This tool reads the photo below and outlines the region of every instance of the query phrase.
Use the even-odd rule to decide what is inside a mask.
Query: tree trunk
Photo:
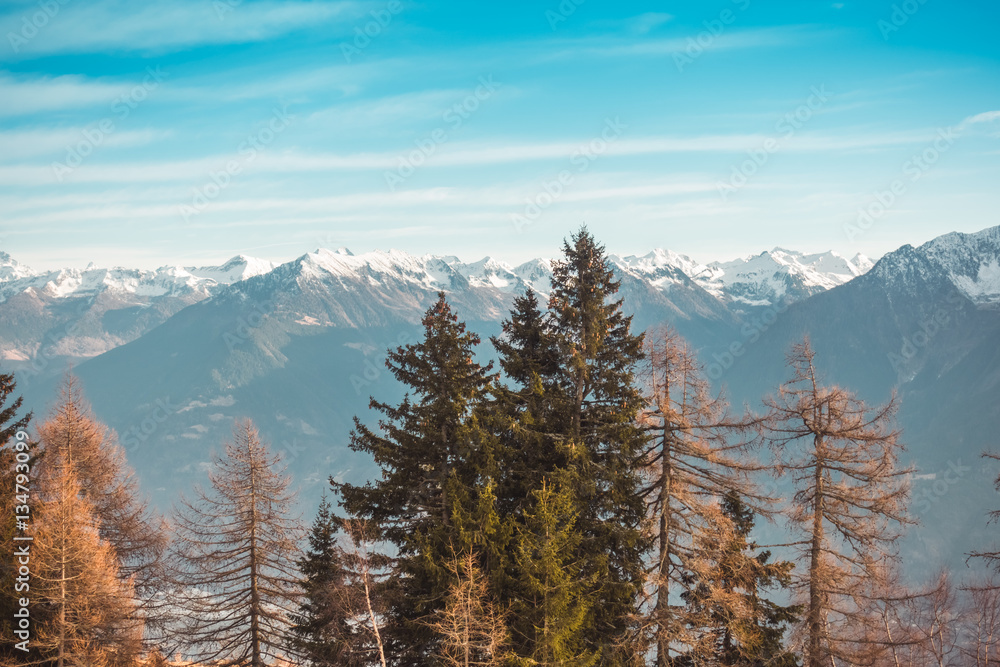
[[[809,661],[807,667],[821,667],[820,651],[822,632],[822,617],[823,602],[820,590],[820,578],[819,574],[824,536],[824,508],[823,501],[824,467],[821,459],[815,467],[814,479],[815,489],[812,535],[810,556],[808,631]],[[815,447],[818,452],[822,451],[822,436],[815,435]]]

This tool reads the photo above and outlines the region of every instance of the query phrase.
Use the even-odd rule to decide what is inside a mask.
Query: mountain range
[[[386,348],[418,340],[420,315],[443,289],[459,314],[484,340],[498,333],[514,297],[529,287],[547,295],[553,262],[541,258],[515,266],[488,257],[470,264],[449,256],[415,256],[395,250],[353,255],[347,250],[320,249],[279,265],[238,255],[220,267],[33,271],[0,253],[0,355],[4,369],[14,369],[29,404],[43,417],[61,373],[72,363],[99,417],[115,428],[149,494],[163,508],[203,476],[212,454],[227,439],[234,417],[249,415],[287,460],[310,512],[329,477],[359,481],[376,474],[369,459],[352,454],[346,446],[353,416],[369,421],[368,396],[392,402],[404,393],[384,367]],[[916,247],[904,246],[873,263],[861,255],[848,259],[834,253],[806,254],[780,248],[728,262],[701,263],[668,250],[655,250],[643,256],[609,257],[621,282],[621,297],[637,331],[668,321],[697,349],[709,375],[734,403],[754,407],[785,378],[784,356],[790,343],[810,335],[822,373],[874,403],[897,395],[907,459],[915,465],[913,513],[925,525],[912,531],[907,544],[919,566],[958,562],[985,527],[985,510],[1000,507],[990,481],[996,474],[977,457],[982,450],[1000,445],[1000,230],[1000,226],[972,234],[948,234]],[[479,350],[484,361],[492,356],[488,340]]]

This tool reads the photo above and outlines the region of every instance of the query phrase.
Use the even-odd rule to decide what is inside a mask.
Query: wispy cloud
[[[125,84],[96,81],[79,76],[69,75],[50,77],[38,77],[16,76],[0,72],[0,98],[3,102],[0,106],[0,116],[16,116],[56,110],[69,109],[102,105],[110,106],[116,97],[126,92],[129,87]]]
[[[62,159],[64,153],[82,141],[91,141],[84,135],[85,131],[95,132],[94,128],[72,127],[52,129],[24,129],[0,132],[0,162],[7,162],[40,156]],[[171,132],[166,130],[155,131],[151,130],[126,131],[122,130],[105,135],[101,133],[101,148],[114,148],[142,146],[170,136]]]
[[[458,142],[444,145],[423,168],[470,167],[552,160],[569,160],[574,154],[581,155],[593,150],[591,139],[582,138],[570,141],[527,143],[502,143]],[[232,159],[232,155],[222,154],[187,160],[137,163],[85,164],[66,177],[66,182],[85,183],[128,183],[190,180],[192,175],[205,174]],[[260,154],[247,169],[248,173],[283,173],[395,169],[402,153],[413,149],[406,145],[405,150],[341,154],[334,153],[289,151]],[[606,144],[600,154],[617,157],[660,154],[717,152],[738,153],[761,145],[771,136],[762,134],[686,136],[650,136],[622,139]],[[935,135],[932,130],[906,132],[857,134],[796,134],[782,150],[797,152],[834,152],[857,151],[924,143]],[[50,168],[31,165],[0,166],[0,180],[9,184],[39,185],[58,182]]]
[[[117,0],[105,0],[93,3],[68,3],[18,49],[19,54],[36,55],[55,53],[86,53],[108,51],[160,52],[208,44],[227,44],[264,41],[298,30],[355,18],[362,13],[363,5],[357,2],[305,1],[278,2],[267,0],[253,2],[239,1],[160,0],[138,4]],[[0,34],[20,33],[23,17],[37,11],[35,4],[9,12],[0,18]]]
[[[974,125],[981,124],[988,124],[996,121],[1000,121],[1000,110],[994,110],[973,115],[962,120],[958,127],[959,130],[965,130]]]
[[[552,44],[552,49],[546,48],[547,58],[571,58],[583,55],[608,57],[662,56],[685,52],[691,45],[692,35],[681,35],[674,37],[637,40],[618,40],[604,36],[565,40]],[[750,49],[793,45],[816,40],[825,35],[832,35],[836,31],[805,25],[747,29],[724,32],[713,38],[707,45],[698,45],[703,51]]]

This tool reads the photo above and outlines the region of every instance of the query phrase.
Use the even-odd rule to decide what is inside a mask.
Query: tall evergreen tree
[[[473,359],[480,338],[459,321],[442,293],[423,318],[424,340],[391,351],[385,365],[409,391],[399,406],[371,400],[371,407],[384,415],[377,430],[370,429],[356,418],[350,446],[354,451],[370,453],[383,472],[381,479],[363,486],[335,484],[347,514],[372,523],[378,532],[377,537],[391,543],[396,549],[396,575],[390,580],[396,589],[386,641],[392,658],[402,664],[424,664],[432,660],[436,639],[426,625],[418,621],[439,611],[453,582],[446,564],[453,553],[473,551],[488,572],[496,568],[492,560],[504,550],[490,545],[505,532],[494,506],[493,494],[496,465],[491,439],[481,425],[478,410],[493,381],[492,365],[482,366]]]
[[[365,663],[353,649],[358,640],[351,622],[353,615],[344,603],[343,591],[347,584],[348,571],[343,552],[338,543],[339,521],[332,514],[330,505],[324,495],[308,538],[308,549],[298,563],[301,574],[302,602],[293,620],[294,644],[297,650],[309,663],[318,667],[359,667]]]
[[[593,574],[588,577],[580,560],[580,545],[582,538],[576,524],[578,516],[571,488],[567,486],[556,487],[544,480],[542,485],[530,495],[531,506],[526,512],[524,525],[519,530],[516,559],[521,575],[521,602],[513,611],[528,628],[526,633],[531,653],[520,660],[520,664],[535,667],[590,667],[598,658],[597,650],[588,646],[587,636],[595,598]]]
[[[646,437],[635,421],[643,402],[634,378],[635,365],[643,358],[642,337],[630,333],[631,317],[622,313],[622,301],[615,298],[620,286],[603,249],[584,228],[564,243],[564,260],[554,263],[549,309],[557,349],[558,373],[552,398],[553,412],[550,428],[571,454],[569,463],[581,536],[580,555],[585,577],[596,582],[594,606],[585,635],[592,649],[601,653],[601,662],[616,663],[635,659],[639,648],[628,640],[644,576],[643,556],[648,544],[641,531],[646,508],[641,495],[641,454]]]
[[[542,480],[569,464],[568,448],[558,441],[551,426],[553,392],[559,370],[555,333],[545,312],[541,310],[535,294],[530,288],[525,295],[516,297],[510,318],[503,323],[502,334],[491,339],[507,382],[497,386],[485,412],[491,428],[498,438],[498,458],[502,459],[502,475],[498,496],[499,510],[513,517],[521,517],[532,492],[539,488]]]
[[[497,512],[509,520],[514,535],[523,534],[529,514],[535,511],[535,493],[541,490],[542,484],[568,467],[571,450],[552,428],[555,418],[553,401],[558,373],[558,354],[554,332],[547,314],[540,309],[535,293],[529,289],[526,294],[515,298],[510,319],[504,322],[501,336],[491,339],[507,382],[495,385],[491,398],[482,411],[484,423],[496,437],[499,478],[497,482]],[[536,653],[534,623],[534,593],[522,589],[526,579],[519,561],[511,556],[517,549],[513,547],[497,559],[497,566],[487,572],[498,600],[514,612],[508,615],[511,654],[528,660]]]
[[[725,496],[713,531],[700,533],[696,545],[699,562],[688,576],[687,589],[682,595],[690,610],[685,617],[697,639],[686,654],[674,662],[678,665],[715,665],[729,667],[755,667],[759,665],[771,665],[775,667],[795,667],[798,663],[794,654],[784,648],[783,639],[787,627],[796,621],[801,608],[794,605],[779,605],[762,596],[766,590],[783,588],[789,585],[794,564],[788,561],[771,561],[771,551],[759,549],[750,537],[755,521],[754,515],[735,491],[729,491]]]

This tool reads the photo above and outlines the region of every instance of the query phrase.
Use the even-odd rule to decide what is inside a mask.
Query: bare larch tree
[[[992,549],[983,551],[975,551],[969,554],[970,559],[979,559],[983,561],[997,573],[1000,574],[1000,547],[993,547]],[[1000,522],[1000,509],[989,511],[989,523],[995,523]],[[982,455],[983,458],[1000,461],[1000,454],[985,451]],[[995,489],[1000,493],[1000,473],[994,481]]]
[[[162,588],[162,559],[166,545],[166,537],[162,518],[150,509],[146,500],[141,497],[133,470],[128,466],[124,450],[118,443],[115,433],[97,420],[86,401],[78,380],[69,374],[63,381],[58,402],[38,431],[44,450],[51,456],[57,455],[71,458],[84,495],[92,506],[98,520],[100,537],[111,545],[117,558],[120,577],[132,585],[140,602],[140,610],[147,623],[155,620],[155,596]]]
[[[455,557],[448,567],[455,583],[449,589],[445,606],[436,612],[429,625],[441,639],[437,658],[445,667],[498,667],[506,662],[505,648],[508,638],[505,615],[492,600],[488,581],[471,552]]]
[[[645,487],[641,490],[647,505],[647,520],[654,542],[655,555],[649,566],[649,606],[642,623],[655,646],[655,662],[660,667],[670,664],[670,645],[696,644],[697,638],[685,636],[687,623],[681,616],[685,606],[669,604],[670,589],[684,586],[684,575],[699,562],[697,544],[699,537],[720,529],[719,501],[730,491],[736,492],[750,506],[760,513],[768,514],[767,504],[753,482],[752,474],[763,468],[749,455],[745,439],[741,437],[754,424],[749,418],[735,419],[730,416],[727,403],[721,396],[713,394],[693,351],[677,333],[666,327],[648,332],[646,340],[647,363],[642,373],[647,408],[640,413],[639,422],[650,438],[644,456]]]
[[[142,649],[143,626],[138,615],[130,579],[121,577],[118,560],[113,546],[100,537],[100,516],[85,492],[71,449],[45,451],[37,467],[41,503],[37,510],[32,561],[31,600],[36,609],[45,609],[46,613],[32,644],[34,657],[20,664],[97,665],[104,667],[132,665]]]
[[[787,358],[793,377],[764,401],[769,410],[766,435],[777,454],[778,473],[789,475],[796,490],[787,514],[792,531],[801,538],[793,543],[800,548],[807,567],[801,569],[796,585],[803,597],[806,613],[802,634],[804,667],[832,667],[839,664],[855,664],[866,651],[864,634],[859,632],[869,612],[873,585],[898,558],[895,547],[905,524],[911,522],[906,513],[908,494],[907,477],[913,470],[901,467],[898,460],[903,447],[893,426],[895,396],[886,404],[872,409],[846,389],[822,385],[814,364],[815,354],[807,340],[793,346]]]
[[[290,480],[279,467],[281,458],[268,450],[251,420],[236,422],[232,441],[226,445],[224,455],[216,457],[214,470],[210,472],[211,492],[198,487],[194,500],[183,499],[174,514],[175,532],[169,560],[179,613],[177,635],[188,655],[201,662],[220,661],[224,664],[257,667],[288,656],[290,615],[298,597],[295,576],[298,545],[303,533],[299,520],[289,515],[295,504],[295,496],[289,489]]]

